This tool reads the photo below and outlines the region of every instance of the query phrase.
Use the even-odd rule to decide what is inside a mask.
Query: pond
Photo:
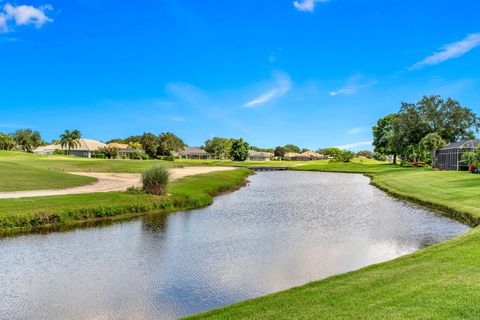
[[[0,319],[172,319],[274,292],[404,255],[433,244],[444,241],[468,231],[468,227],[449,219],[394,199],[369,184],[369,179],[363,175],[351,174],[283,171],[259,173],[251,177],[249,185],[235,192],[218,197],[212,206],[203,209],[166,215],[152,215],[131,221],[105,226],[44,235],[28,235],[0,240]]]

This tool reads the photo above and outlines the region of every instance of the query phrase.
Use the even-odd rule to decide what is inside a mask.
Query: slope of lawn
[[[336,276],[271,295],[251,300],[190,317],[189,319],[439,319],[480,319],[480,310],[478,303],[480,296],[480,226],[464,235],[449,241],[429,247],[412,254],[387,262],[371,266],[352,272]],[[412,200],[437,209],[450,216],[477,226],[480,222],[480,175],[475,175],[464,172],[450,172],[413,168],[406,169],[391,166],[363,168],[353,164],[335,164],[336,168],[343,172],[365,172],[372,177],[372,182],[381,188],[402,198]],[[309,170],[335,171],[333,165],[304,166]]]
[[[50,225],[56,226],[73,224],[79,222],[96,220],[100,218],[114,218],[118,219],[141,215],[151,212],[167,212],[179,210],[199,208],[211,204],[213,200],[213,196],[219,193],[235,189],[242,185],[251,171],[246,169],[214,172],[184,178],[170,183],[167,190],[172,196],[157,196],[140,193],[132,194],[125,192],[97,193],[87,194],[9,199],[0,199],[0,235],[32,231],[32,228]]]
[[[0,151],[0,162],[4,162],[15,163],[21,165],[38,169],[67,172],[110,172],[137,173],[156,165],[167,167],[180,167],[184,165],[171,161],[149,160],[126,160],[120,159],[116,160],[104,159],[93,159],[70,156],[54,155],[39,155],[28,153],[4,151]]]
[[[12,161],[3,161],[0,157],[0,192],[9,191],[34,190],[47,189],[59,189],[78,186],[88,184],[97,180],[94,178],[68,174],[61,172],[36,168]]]

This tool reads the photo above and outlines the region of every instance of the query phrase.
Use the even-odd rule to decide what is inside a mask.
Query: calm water
[[[361,175],[305,172],[268,172],[252,176],[250,185],[237,192],[217,198],[213,205],[205,209],[162,216],[158,215],[110,226],[43,235],[32,235],[0,240],[0,319],[171,319],[269,293],[397,257],[466,232],[469,228],[456,222],[395,200],[369,185],[369,179]]]

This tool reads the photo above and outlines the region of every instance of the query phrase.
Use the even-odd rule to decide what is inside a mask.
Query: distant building
[[[36,148],[33,152],[37,154],[51,154],[55,152],[55,150],[62,150],[70,155],[80,157],[84,157],[91,158],[93,153],[98,151],[103,148],[107,147],[107,145],[99,141],[91,139],[80,138],[75,146],[68,151],[69,148],[63,147],[59,144],[53,144]]]
[[[325,159],[327,158],[323,155],[316,152],[308,151],[302,153],[303,156],[306,156],[310,158],[310,160],[316,160]]]
[[[198,148],[190,147],[186,147],[182,150],[174,155],[181,158],[190,159],[206,159],[210,158],[210,156],[205,150]]]
[[[118,151],[118,158],[129,158],[131,154],[132,154],[139,151],[138,150],[133,148],[130,148],[128,144],[115,143],[111,142],[113,143],[108,143],[108,147],[112,148],[116,148]]]
[[[468,164],[462,160],[462,154],[466,152],[476,152],[477,148],[480,143],[480,140],[466,140],[464,141],[456,142],[448,144],[447,146],[437,151],[432,161],[432,166],[441,170],[468,170]]]
[[[304,161],[307,160],[311,160],[310,156],[298,153],[286,153],[284,156],[285,159],[294,160]]]
[[[265,152],[260,152],[253,150],[248,150],[249,158],[249,160],[256,161],[270,161],[274,156],[274,154],[273,153]]]
[[[48,144],[50,145],[40,146],[33,150],[34,153],[37,154],[52,154],[57,150],[62,150],[61,146],[56,144]]]

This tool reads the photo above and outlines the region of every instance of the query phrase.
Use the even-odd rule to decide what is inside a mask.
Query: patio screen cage
[[[480,142],[480,140],[467,140],[465,141],[451,143],[444,148],[437,151],[434,159],[433,160],[433,167],[442,170],[468,170],[468,163],[462,160],[462,154],[466,152],[476,152],[478,146]]]

